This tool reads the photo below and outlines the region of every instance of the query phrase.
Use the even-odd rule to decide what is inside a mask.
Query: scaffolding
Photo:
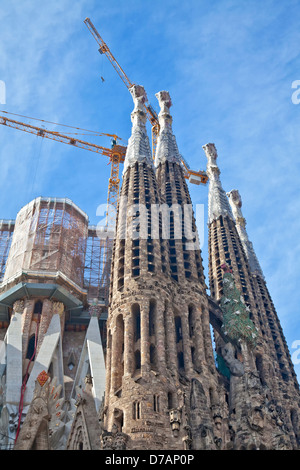
[[[6,264],[11,244],[15,225],[15,220],[0,220],[0,284],[4,276]]]
[[[113,240],[110,234],[105,231],[106,227],[89,226],[88,235],[86,246],[84,281],[84,286],[88,293],[88,301],[93,304],[107,306],[108,304],[110,277],[111,260],[112,256]]]
[[[106,226],[101,227],[88,225],[88,216],[68,199],[50,198],[38,198],[22,208],[18,214],[16,220],[0,220],[0,281],[8,282],[20,272],[30,274],[34,277],[38,275],[56,276],[58,271],[87,293],[87,302],[95,308],[99,307],[102,313],[107,310],[109,295],[110,276],[113,242],[113,233],[109,232]]]
[[[33,274],[44,273],[55,274],[60,271],[68,280],[83,288],[85,252],[86,241],[88,232],[88,216],[83,212],[68,199],[52,198],[38,198],[22,208],[17,217],[10,252],[7,260],[4,281],[6,281],[21,271]]]

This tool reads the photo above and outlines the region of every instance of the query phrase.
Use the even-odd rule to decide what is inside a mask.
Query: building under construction
[[[0,336],[2,343],[0,354],[0,449],[31,450],[297,450],[300,444],[299,416],[300,410],[299,387],[285,338],[261,268],[245,227],[241,198],[237,189],[226,193],[221,184],[217,150],[213,143],[202,146],[208,162],[206,172],[191,172],[181,157],[172,128],[171,99],[167,90],[156,94],[160,109],[156,124],[154,154],[147,133],[147,98],[144,87],[128,84],[135,105],[131,114],[132,130],[125,153],[117,149],[108,153],[112,167],[108,201],[118,201],[113,237],[106,227],[90,226],[88,216],[69,199],[37,198],[21,209],[14,220],[0,220]],[[187,179],[198,184],[208,182],[209,292],[206,282],[192,204],[187,183]],[[125,162],[119,198],[118,164]],[[51,137],[62,142],[64,137],[56,134]],[[66,141],[70,144],[82,146],[87,143]],[[19,126],[8,119],[4,125]],[[30,132],[36,133],[40,130],[30,125]],[[44,129],[42,136],[50,137]]]

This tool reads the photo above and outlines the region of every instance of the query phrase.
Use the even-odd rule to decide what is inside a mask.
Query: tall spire
[[[160,131],[158,139],[155,160],[155,166],[158,167],[158,165],[167,161],[180,164],[180,156],[176,140],[172,130],[172,118],[170,114],[170,107],[172,106],[172,102],[168,91],[160,91],[155,95],[159,102],[160,107],[160,111],[158,117],[159,119]]]
[[[123,174],[125,173],[128,167],[132,167],[136,162],[146,163],[150,166],[153,166],[150,144],[146,129],[146,123],[147,117],[143,105],[147,100],[146,92],[142,86],[134,85],[129,90],[132,96],[134,103],[134,109],[131,114],[132,128],[132,133],[129,139],[124,164],[124,169]]]
[[[203,146],[206,156],[208,160],[207,167],[207,173],[209,177],[209,185],[208,208],[208,222],[210,223],[214,220],[221,216],[228,216],[233,219],[231,208],[227,198],[226,193],[223,188],[219,176],[221,174],[216,161],[217,157],[217,151],[215,146],[213,143],[209,143]]]
[[[242,200],[238,190],[234,189],[227,193],[229,200],[230,205],[232,209],[233,215],[235,219],[236,227],[241,241],[247,257],[250,269],[253,274],[259,274],[262,278],[264,277],[258,260],[254,250],[252,242],[249,240],[247,232],[245,227],[247,222],[243,216],[241,209],[242,205]]]

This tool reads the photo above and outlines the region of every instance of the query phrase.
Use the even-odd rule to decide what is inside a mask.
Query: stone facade
[[[69,200],[37,199],[20,211],[0,291],[0,337],[3,341],[0,352],[0,447],[4,449],[29,450],[208,450],[299,449],[299,387],[284,335],[261,268],[245,228],[241,198],[237,190],[226,193],[222,188],[215,144],[204,145],[209,183],[209,296],[207,290],[192,203],[181,164],[181,158],[172,128],[171,101],[168,91],[160,91],[156,96],[160,105],[158,138],[155,158],[153,162],[146,127],[144,87],[134,86],[130,90],[133,98],[132,133],[128,143],[118,209],[111,267],[108,317],[104,328],[100,329],[103,305],[89,299],[83,283],[84,261],[81,249],[88,232],[88,217]],[[49,250],[50,239],[55,250]]]
[[[215,330],[216,349],[217,356],[221,362],[227,358],[226,349],[231,344],[231,357],[243,365],[243,374],[232,373],[224,382],[229,404],[228,422],[234,437],[232,441],[233,449],[297,449],[299,445],[299,387],[283,332],[252,244],[245,229],[246,222],[241,213],[241,199],[237,190],[226,194],[222,187],[219,176],[220,172],[217,163],[217,152],[214,144],[207,144],[204,148],[208,160],[207,171],[210,178],[209,199],[209,271],[211,296],[223,307],[225,323],[226,306],[231,302],[224,282],[229,274],[224,274],[224,265],[231,274],[231,282],[237,290],[239,299],[234,302],[242,302],[242,307],[237,312],[236,319],[239,329],[242,324],[242,310],[247,310],[252,325],[245,326],[255,337],[255,344],[248,345],[241,332],[239,344],[229,338],[223,337]]]

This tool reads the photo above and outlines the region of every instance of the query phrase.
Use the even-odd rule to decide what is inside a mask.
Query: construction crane
[[[100,54],[105,54],[128,89],[130,89],[134,84],[128,77],[123,69],[113,55],[108,46],[104,41],[90,19],[91,18],[86,18],[84,22],[99,45],[99,50]],[[150,121],[152,128],[152,155],[154,160],[158,135],[160,127],[157,113],[147,101],[144,105],[148,120]],[[205,171],[197,171],[191,170],[185,159],[181,156],[181,163],[184,171],[184,175],[191,183],[199,185],[207,183],[208,177]]]
[[[6,116],[0,115],[0,124],[9,127],[30,133],[41,137],[50,139],[67,144],[99,154],[110,158],[111,170],[108,187],[107,205],[106,226],[110,227],[114,227],[118,201],[120,181],[119,174],[119,164],[124,162],[126,151],[126,147],[117,144],[117,141],[121,139],[115,134],[97,133],[97,135],[107,136],[111,137],[113,144],[111,149],[107,148],[75,138],[59,132],[53,131],[27,123],[11,119]],[[2,112],[8,114],[4,111],[0,111]]]
[[[99,46],[99,50],[100,54],[105,54],[122,80],[125,84],[129,90],[134,84],[128,77],[125,72],[115,58],[107,45],[104,41],[95,27],[89,18],[85,18],[84,22],[93,36],[97,42]],[[159,132],[159,125],[158,118],[157,114],[151,105],[147,101],[144,106],[147,116],[152,126],[152,147],[153,157],[154,159],[157,139]]]

